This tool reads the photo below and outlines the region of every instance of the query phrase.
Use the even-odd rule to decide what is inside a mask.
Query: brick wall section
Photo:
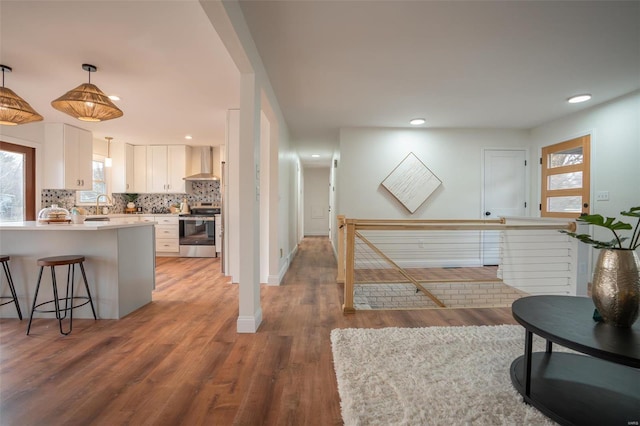
[[[520,290],[510,287],[501,282],[452,282],[450,283],[435,283],[423,284],[423,286],[450,308],[489,307],[500,307],[511,306],[513,301],[528,295]],[[369,309],[409,309],[436,308],[437,306],[432,300],[421,291],[416,293],[416,287],[411,284],[397,284],[377,284],[355,285],[354,298],[354,304],[356,309],[364,310]]]

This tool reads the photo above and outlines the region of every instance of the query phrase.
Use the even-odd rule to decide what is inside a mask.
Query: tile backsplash
[[[169,213],[169,207],[173,204],[180,204],[185,197],[189,205],[193,205],[200,202],[221,203],[220,181],[194,181],[190,183],[192,188],[190,193],[140,193],[135,202],[136,206],[142,208],[143,213]],[[41,194],[41,208],[49,207],[54,204],[67,209],[70,209],[76,205],[76,191],[70,190],[44,189]],[[127,201],[122,193],[112,193],[112,204],[108,207],[110,213],[124,213]],[[82,206],[88,210],[89,214],[100,214],[103,212],[96,212],[95,206]],[[105,202],[102,197],[101,206]]]

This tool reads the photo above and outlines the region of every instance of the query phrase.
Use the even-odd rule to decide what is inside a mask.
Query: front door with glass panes
[[[542,148],[542,171],[541,204],[540,208],[542,217],[560,217],[575,218],[585,214],[589,214],[590,200],[590,136],[587,135]]]

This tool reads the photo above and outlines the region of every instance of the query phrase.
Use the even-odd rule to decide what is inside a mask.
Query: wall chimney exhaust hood
[[[219,177],[215,176],[212,171],[212,156],[213,158],[212,152],[213,148],[211,147],[205,146],[200,148],[200,162],[201,164],[199,173],[182,178],[187,181],[218,181]]]

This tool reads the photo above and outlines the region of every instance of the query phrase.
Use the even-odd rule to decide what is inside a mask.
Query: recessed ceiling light
[[[590,100],[592,96],[589,94],[580,94],[582,95],[578,95],[570,97],[567,101],[570,103],[579,103],[584,102]]]
[[[109,95],[108,97],[110,100],[117,101],[121,100],[121,98],[119,96],[115,95]]]
[[[426,120],[422,118],[415,118],[411,120],[410,119],[410,124],[415,126],[425,124]]]
[[[194,139],[193,138],[191,135],[187,135],[186,134],[185,139],[190,140]]]
[[[312,154],[311,157],[314,158],[318,158],[321,156],[318,154]]]

